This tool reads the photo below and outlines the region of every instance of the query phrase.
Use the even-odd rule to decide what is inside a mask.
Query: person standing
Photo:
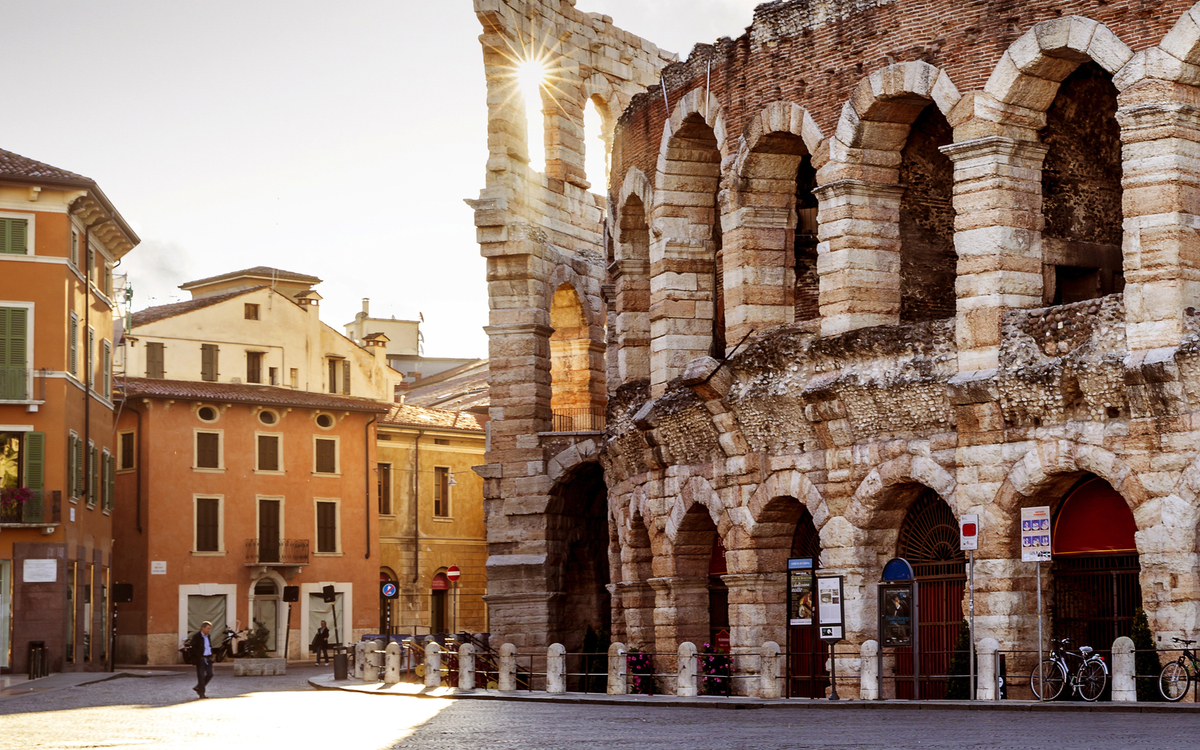
[[[197,674],[197,684],[193,689],[201,699],[206,698],[206,686],[213,676],[213,652],[210,637],[212,622],[204,621],[191,640],[191,650],[194,655]]]
[[[328,646],[329,630],[326,624],[326,621],[322,620],[311,645],[316,652],[316,664],[321,664],[323,657],[325,664],[329,664]]]

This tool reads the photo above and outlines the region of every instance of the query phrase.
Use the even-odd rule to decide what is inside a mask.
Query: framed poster
[[[1051,562],[1051,529],[1050,510],[1048,506],[1021,508],[1021,526],[1020,531],[1022,562]]]
[[[881,584],[879,589],[880,593],[880,645],[884,647],[901,647],[913,645],[912,611],[913,591],[911,582],[901,584]]]
[[[813,624],[814,605],[813,576],[813,558],[797,558],[788,560],[788,606],[789,626],[809,626]]]
[[[818,600],[817,609],[819,629],[818,635],[822,640],[831,641],[843,640],[844,636],[843,591],[843,576],[817,576],[815,580]]]

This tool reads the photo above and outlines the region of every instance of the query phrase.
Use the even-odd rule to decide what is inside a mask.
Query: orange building
[[[140,241],[93,180],[0,149],[0,672],[25,672],[31,643],[43,643],[50,671],[102,670],[108,657],[112,546],[113,408],[110,392],[117,301],[112,268]]]
[[[332,642],[351,643],[379,628],[378,579],[379,568],[376,425],[388,406],[371,400],[261,385],[130,378],[118,382],[118,398],[115,530],[119,552],[114,569],[115,580],[133,583],[133,603],[121,605],[115,655],[119,663],[177,664],[179,643],[209,619],[219,634],[225,626],[260,624],[268,630],[271,655],[304,658],[319,620],[328,620]],[[336,615],[322,599],[321,592],[329,584],[337,591]],[[298,601],[290,607],[285,599],[286,587],[297,587]]]

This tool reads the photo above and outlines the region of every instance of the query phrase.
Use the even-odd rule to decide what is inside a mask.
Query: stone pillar
[[[821,333],[827,336],[872,326],[898,323],[901,304],[899,210],[903,187],[853,179],[842,179],[818,187],[814,192],[819,201],[818,268],[820,279],[819,303],[821,316]]]
[[[1131,351],[1178,346],[1184,334],[1183,310],[1200,305],[1200,170],[1192,155],[1200,148],[1200,108],[1195,105],[1195,86],[1146,79],[1124,89],[1119,95],[1117,118],[1121,126],[1124,237],[1123,248],[1125,281],[1126,339]]]
[[[425,647],[425,686],[431,688],[439,687],[441,683],[441,656],[442,650],[440,645],[430,637]]]
[[[517,650],[515,645],[511,643],[503,643],[499,649],[498,682],[498,691],[503,692],[514,692],[517,688],[516,675],[517,671],[516,656]]]
[[[614,284],[616,316],[615,322],[617,369],[620,383],[650,378],[650,299],[649,262],[647,258],[617,260],[610,268],[611,277]],[[621,229],[623,234],[628,230]]]
[[[698,662],[697,657],[697,650],[694,644],[690,642],[683,642],[678,646],[676,695],[680,697],[694,697],[698,694],[697,681]]]
[[[1029,140],[992,136],[941,147],[954,164],[955,247],[958,257],[956,332],[959,371],[993,369],[999,365],[1000,330],[1003,313],[1011,309],[1040,307],[1043,303],[1041,169],[1047,147],[1036,142],[1036,131],[1029,131]]]
[[[707,580],[703,578],[661,577],[648,580],[656,594],[656,604],[654,612],[655,641],[653,650],[656,654],[655,672],[670,672],[672,668],[670,655],[677,652],[683,641],[703,642],[710,637],[707,627],[708,619],[708,597]]]
[[[624,581],[616,584],[617,597],[619,597],[624,618],[624,637],[627,643],[645,648],[652,648],[655,641],[655,616],[656,592],[650,584],[644,581]],[[614,635],[618,632],[617,624],[614,623]]]
[[[619,642],[612,642],[608,650],[608,662],[607,695],[625,695],[627,691],[627,668],[628,661],[627,650],[624,644]]]
[[[365,659],[364,674],[363,678],[365,682],[372,683],[380,681],[381,677],[381,669],[383,662],[383,654],[384,642],[381,640],[370,640],[364,642],[365,646]]]
[[[879,700],[881,696],[878,669],[878,658],[879,646],[876,640],[867,640],[860,646],[860,700]]]
[[[723,255],[727,350],[732,348],[750,331],[790,322],[794,319],[794,273],[790,256],[793,246],[792,207],[795,201],[796,167],[774,179],[756,179],[757,189],[741,196],[748,200],[766,201],[769,205],[744,205],[723,218]],[[784,159],[786,165],[793,165],[794,159]],[[784,183],[774,192],[773,183]]]
[[[780,664],[781,650],[779,644],[772,641],[766,641],[762,646],[760,652],[760,677],[758,689],[758,697],[766,699],[776,699],[781,697],[780,674]]]
[[[354,644],[354,675],[358,680],[363,680],[365,676],[367,646],[367,642],[360,641]]]
[[[1135,645],[1129,637],[1121,636],[1114,641],[1112,649],[1112,702],[1137,702],[1135,655]]]
[[[404,667],[410,681],[415,675],[415,655],[422,650],[416,639],[409,638],[404,641],[403,660]]]
[[[385,665],[383,681],[386,684],[397,684],[400,680],[402,646],[397,641],[391,641],[386,645],[384,657]]]
[[[547,685],[546,692],[552,694],[566,693],[566,666],[565,647],[561,644],[555,643],[550,645],[547,651],[547,658],[546,675]]]
[[[732,682],[732,695],[753,695],[754,680],[747,678],[755,674],[758,669],[757,647],[766,640],[783,640],[786,636],[786,572],[728,574],[721,576],[728,589],[731,659],[735,678]]]
[[[469,643],[460,644],[458,652],[459,670],[458,689],[462,691],[473,691],[476,683],[476,669],[475,646]]]
[[[976,645],[976,661],[977,665],[976,676],[976,699],[984,701],[997,700],[997,675],[999,643],[995,638],[981,638]]]

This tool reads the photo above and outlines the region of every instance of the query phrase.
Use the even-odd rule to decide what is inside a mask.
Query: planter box
[[[233,661],[234,671],[234,676],[258,676],[285,675],[287,670],[286,660],[282,658],[238,658]]]

